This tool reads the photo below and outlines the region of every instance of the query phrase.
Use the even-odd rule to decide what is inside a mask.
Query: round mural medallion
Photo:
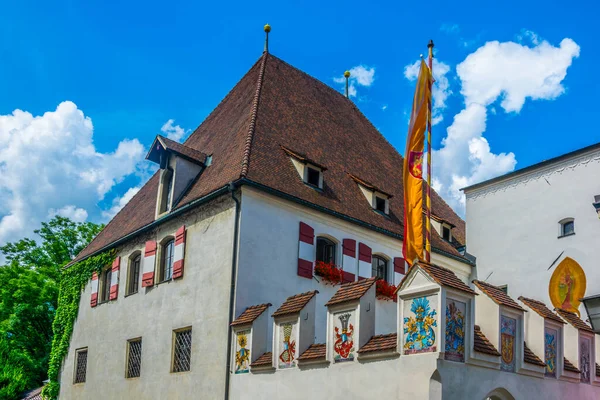
[[[579,264],[571,258],[567,257],[560,263],[550,278],[549,289],[549,296],[554,307],[563,309],[580,315],[579,311],[580,299],[584,297],[586,289],[586,278],[585,273]]]

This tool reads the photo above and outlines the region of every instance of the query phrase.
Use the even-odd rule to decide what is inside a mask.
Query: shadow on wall
[[[484,400],[515,400],[515,399],[506,389],[502,388],[496,388],[487,395]]]
[[[429,395],[429,400],[442,400],[442,382],[440,373],[436,369],[430,378]]]

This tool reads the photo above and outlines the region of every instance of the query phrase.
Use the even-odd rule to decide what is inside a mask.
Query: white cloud
[[[452,34],[460,32],[460,28],[458,24],[447,23],[443,23],[440,28],[441,31],[447,33]]]
[[[80,221],[87,220],[89,210],[97,210],[97,205],[111,190],[114,186],[132,173],[141,172],[140,164],[145,154],[144,147],[137,139],[121,141],[113,152],[103,153],[96,150],[93,141],[93,122],[72,102],[64,101],[55,109],[37,117],[26,111],[16,110],[11,114],[0,116],[0,200],[0,245],[32,234],[33,230],[39,227],[39,223],[54,215],[63,215]]]
[[[174,125],[174,119],[170,119],[162,126],[161,130],[166,136],[168,138],[175,141],[180,142],[190,131],[182,128],[178,125]]]
[[[499,111],[497,104],[506,112],[520,112],[526,100],[552,100],[564,93],[565,89],[562,83],[574,58],[579,56],[579,47],[573,40],[565,38],[557,48],[544,40],[532,48],[513,42],[489,42],[479,48],[457,66],[457,73],[461,83],[461,93],[464,97],[465,108],[455,116],[452,125],[447,128],[447,135],[442,142],[442,147],[433,154],[433,166],[439,192],[460,214],[464,213],[464,197],[461,188],[514,170],[517,161],[513,153],[493,153],[487,140],[483,135],[486,129],[488,109],[493,114]]]
[[[369,87],[373,84],[374,80],[375,68],[363,65],[359,65],[354,67],[349,70],[350,73],[348,93],[350,97],[357,97],[357,87],[360,86],[365,87]],[[342,90],[345,90],[345,83],[346,79],[343,75],[340,77],[332,78],[336,83],[340,83],[344,85]]]
[[[110,209],[102,212],[102,216],[107,220],[111,219],[126,205],[141,188],[140,185],[136,187],[130,188],[120,197],[116,197],[113,199],[112,206]]]
[[[388,105],[386,104],[384,105],[383,105],[381,109],[383,110],[381,111],[385,111],[388,107]]]
[[[450,66],[433,58],[433,73],[435,81],[432,90],[433,103],[432,116],[432,125],[435,125],[441,122],[443,119],[442,111],[446,108],[446,99],[452,94],[447,76],[450,71]],[[404,76],[411,81],[415,81],[418,77],[419,70],[421,61],[419,60],[404,67]]]
[[[530,30],[522,29],[520,34],[517,35],[517,40],[519,43],[523,43],[529,41],[534,45],[539,45],[543,40],[539,36],[539,35],[534,32]]]

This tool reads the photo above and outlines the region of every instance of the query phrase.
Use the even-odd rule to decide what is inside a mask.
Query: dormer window
[[[349,174],[351,178],[355,181],[363,195],[364,195],[374,211],[380,214],[389,215],[389,200],[392,196],[384,192],[372,184],[351,174]]]
[[[322,175],[321,171],[311,166],[306,165],[308,166],[305,167],[306,173],[305,182],[310,185],[318,188],[322,188]]]
[[[451,242],[451,229],[450,227],[446,225],[442,225],[442,235],[443,239],[449,242]]]
[[[304,183],[311,187],[319,189],[323,189],[323,173],[326,169],[324,166],[320,165],[316,162],[309,159],[306,156],[293,151],[281,145],[282,150],[289,156],[295,169]]]
[[[380,193],[375,192],[373,195],[373,208],[378,212],[384,214],[389,214],[389,201],[387,196]]]
[[[160,195],[159,198],[159,214],[162,214],[166,212],[170,211],[172,203],[173,180],[173,171],[170,167],[161,171]]]

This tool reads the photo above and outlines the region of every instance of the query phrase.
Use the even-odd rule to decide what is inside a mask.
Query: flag
[[[431,73],[425,62],[421,60],[420,70],[415,91],[408,132],[403,169],[404,205],[404,231],[403,252],[404,258],[411,266],[416,259],[423,260],[423,166],[425,133],[430,116],[428,110],[431,99],[431,88],[432,78]]]

